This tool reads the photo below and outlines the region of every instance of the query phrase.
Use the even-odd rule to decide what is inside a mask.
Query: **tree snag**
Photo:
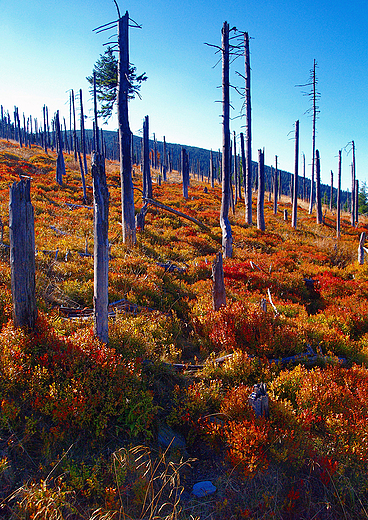
[[[30,197],[30,178],[13,184],[10,188],[9,211],[10,249],[11,277],[11,285],[13,304],[13,316],[15,327],[26,327],[33,331],[37,317],[37,310],[35,294],[35,243],[34,220],[34,212]]]
[[[219,310],[221,306],[226,306],[226,295],[224,282],[223,261],[222,252],[218,252],[212,266],[212,275],[213,283],[212,290],[213,304],[213,308],[215,311]]]

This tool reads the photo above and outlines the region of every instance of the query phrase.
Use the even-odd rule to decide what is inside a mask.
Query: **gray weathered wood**
[[[143,149],[143,166],[142,170],[143,184],[143,198],[147,197],[152,199],[152,182],[150,166],[149,151],[149,117],[148,115],[144,117],[143,126],[143,143],[142,141]]]
[[[251,142],[252,138],[251,125],[251,72],[250,63],[249,40],[249,36],[246,31],[244,34],[245,62],[245,112],[246,116],[245,131],[245,152],[246,160],[243,169],[245,177],[245,219],[247,224],[252,224],[252,163]]]
[[[129,124],[128,109],[128,97],[130,85],[129,78],[129,15],[127,10],[125,15],[118,20],[118,75],[117,98],[117,110],[119,130],[120,170],[121,184],[122,223],[123,241],[128,247],[132,247],[136,242],[135,213],[134,206],[134,191],[132,179],[131,150],[131,142],[132,136]]]
[[[342,153],[340,149],[339,151],[338,171],[337,188],[337,206],[336,227],[336,233],[338,240],[340,237],[340,229],[341,209],[341,171],[342,163],[341,165],[342,157]]]
[[[189,174],[189,160],[187,152],[185,148],[181,148],[181,167],[182,173],[183,195],[184,199],[188,199],[188,189],[190,181]]]
[[[298,191],[298,175],[299,153],[299,120],[297,120],[295,124],[295,162],[294,171],[293,194],[292,217],[292,226],[295,230],[297,227],[297,213]]]
[[[55,120],[56,130],[57,142],[58,154],[56,166],[56,180],[61,187],[63,183],[63,177],[66,173],[65,164],[63,154],[63,148],[62,135],[59,117],[59,112],[57,110]]]
[[[229,72],[229,25],[224,21],[222,31],[222,119],[223,117],[222,126],[222,197],[220,215],[220,225],[222,232],[222,246],[224,257],[228,258],[232,257],[232,245],[233,241],[231,227],[228,215],[230,203],[231,193],[230,153],[230,95]]]
[[[277,215],[278,205],[278,165],[277,163],[278,157],[279,156],[275,155],[275,167],[274,182],[273,189],[274,187],[274,192],[273,211],[274,215]]]
[[[224,282],[223,261],[221,252],[217,253],[217,254],[212,266],[212,274],[213,284],[212,288],[213,308],[215,311],[219,310],[221,306],[226,306],[226,295]]]
[[[108,343],[108,271],[109,255],[108,232],[109,198],[109,194],[106,181],[105,168],[105,163],[103,155],[93,151],[92,158],[92,170],[93,186],[94,208],[94,331],[96,336],[104,343]]]
[[[333,209],[333,172],[331,169],[330,174],[331,174],[330,179],[331,179],[330,186],[330,195],[329,208],[331,212]]]
[[[355,165],[355,143],[353,139],[352,144],[352,154],[351,173],[352,183],[351,204],[351,226],[355,226],[356,219],[355,218],[356,214],[355,203],[355,182],[356,178]]]
[[[149,198],[145,199],[145,203],[150,204],[165,210],[178,216],[187,219],[205,229],[208,229],[207,226],[200,221],[179,211],[174,209],[159,202],[153,199],[147,199]]]
[[[319,150],[316,150],[316,212],[317,210],[316,220],[317,224],[323,224],[322,211],[321,191],[320,172],[320,159]]]
[[[362,232],[360,236],[358,251],[358,261],[359,265],[363,265],[364,263],[364,244],[366,236],[366,232]]]
[[[264,153],[260,148],[258,151],[258,185],[257,208],[257,228],[262,231],[265,231],[264,206],[265,181],[264,178]]]
[[[13,303],[13,317],[15,326],[20,327],[27,327],[32,330],[34,328],[37,317],[37,310],[35,294],[35,244],[34,221],[34,212],[30,197],[30,178],[10,185],[9,214],[10,248],[11,278],[11,284]]]

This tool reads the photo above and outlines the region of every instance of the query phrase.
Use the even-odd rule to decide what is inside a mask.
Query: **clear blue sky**
[[[310,178],[312,119],[305,114],[310,104],[295,85],[307,82],[315,58],[319,64],[317,71],[321,96],[316,145],[320,152],[322,182],[329,183],[331,168],[337,178],[337,153],[353,139],[356,144],[357,176],[361,182],[368,179],[368,110],[367,97],[368,73],[368,3],[364,1],[288,0],[279,1],[259,0],[208,1],[119,0],[121,13],[128,10],[131,18],[142,25],[142,29],[130,29],[130,57],[139,72],[147,72],[148,80],[141,88],[142,100],[130,101],[130,122],[133,133],[139,134],[144,116],[149,114],[151,137],[154,131],[160,141],[164,134],[168,142],[218,149],[221,145],[221,104],[216,102],[221,99],[221,66],[213,67],[217,60],[213,49],[206,46],[205,42],[220,45],[222,25],[224,21],[251,35],[253,158],[257,159],[257,149],[265,147],[265,164],[274,164],[274,155],[278,155],[280,168],[290,171],[294,170],[294,143],[292,137],[295,120],[300,119],[300,151],[306,154],[307,174]],[[113,0],[0,0],[0,103],[12,113],[15,104],[21,113],[41,119],[43,104],[47,105],[51,114],[58,110],[68,118],[68,89],[82,89],[88,115],[92,107],[86,76],[91,74],[95,61],[105,50],[103,44],[113,32],[96,35],[91,29],[117,18]],[[343,188],[350,187],[351,154],[343,153]],[[235,70],[244,73],[244,59],[238,59],[232,66],[233,83],[242,87],[242,80],[235,76]],[[237,94],[232,92],[233,116],[238,115],[242,103]],[[232,130],[241,131],[242,119],[232,121]],[[116,121],[112,120],[107,129],[116,129]]]

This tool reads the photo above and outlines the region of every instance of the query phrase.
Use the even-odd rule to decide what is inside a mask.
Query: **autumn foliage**
[[[318,226],[301,201],[297,231],[281,215],[291,203],[283,197],[276,217],[271,203],[265,203],[266,232],[245,224],[241,200],[230,217],[234,240],[234,256],[223,261],[227,304],[218,311],[211,309],[211,265],[222,244],[219,220],[221,189],[192,179],[188,199],[184,200],[177,173],[159,186],[153,173],[155,199],[201,221],[204,227],[153,206],[148,209],[145,230],[138,233],[137,247],[129,251],[122,242],[118,164],[107,160],[106,168],[110,195],[110,241],[109,302],[124,301],[109,321],[109,345],[104,345],[94,337],[91,318],[67,319],[63,308],[86,309],[93,307],[93,218],[91,185],[88,189],[88,205],[84,205],[79,170],[72,156],[65,155],[67,173],[62,187],[55,182],[56,155],[36,147],[20,149],[17,144],[0,141],[0,218],[4,225],[3,242],[0,246],[0,425],[0,502],[20,518],[37,518],[35,503],[54,505],[80,519],[83,511],[99,511],[100,518],[117,518],[122,505],[136,518],[141,518],[140,506],[148,495],[149,483],[132,460],[131,447],[143,442],[159,453],[158,432],[163,424],[184,435],[187,455],[194,455],[203,469],[216,459],[218,493],[211,503],[213,518],[327,518],[365,518],[363,505],[368,496],[366,480],[368,449],[368,267],[357,263],[359,236],[367,224],[364,218],[355,229],[343,218],[340,241],[335,240],[335,215],[327,211],[324,224]],[[13,326],[10,277],[8,211],[9,185],[22,175],[31,176],[31,197],[35,212],[36,256],[36,286],[39,317],[33,333]],[[257,417],[248,400],[254,384],[266,382],[269,398],[270,417]],[[124,471],[110,455],[125,447]],[[140,168],[134,166],[134,187],[141,188]],[[24,495],[8,500],[14,490],[23,484]],[[136,189],[135,202],[137,212],[142,205],[140,189]],[[240,494],[225,486],[235,477]],[[56,467],[51,482],[45,477]],[[174,364],[180,364],[182,373],[175,372]],[[252,481],[259,484],[251,494]]]

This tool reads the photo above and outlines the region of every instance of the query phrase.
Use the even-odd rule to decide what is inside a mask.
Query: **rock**
[[[216,487],[209,481],[201,481],[203,482],[196,483],[193,487],[193,489],[192,494],[199,498],[200,498],[213,493],[216,491]]]
[[[185,449],[186,445],[185,439],[180,433],[174,432],[171,428],[166,425],[162,425],[159,429],[158,434],[158,442],[161,446],[166,447],[170,446],[176,448]]]

